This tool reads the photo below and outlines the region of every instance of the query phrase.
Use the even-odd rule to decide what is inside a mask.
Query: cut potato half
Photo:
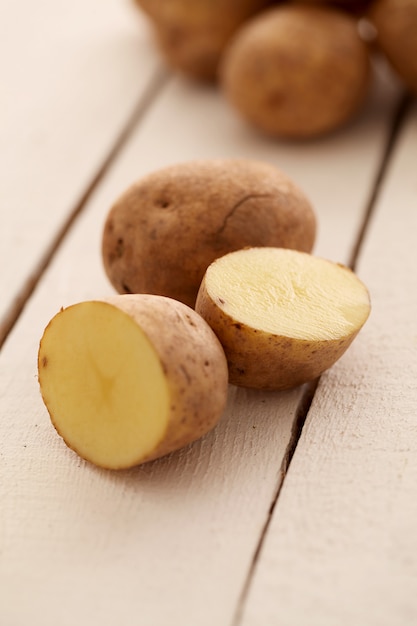
[[[367,288],[351,270],[339,264],[294,250],[266,247],[245,249],[230,253],[214,261],[207,270],[197,298],[196,310],[211,326],[224,348],[228,362],[230,382],[237,385],[265,389],[287,389],[314,379],[331,366],[345,351],[368,318],[370,311],[370,300]]]
[[[63,309],[51,320],[41,339],[38,358],[39,380],[42,396],[55,428],[69,446],[85,459],[99,466],[114,469],[126,468],[163,455],[201,437],[217,423],[225,406],[227,394],[227,365],[223,350],[213,332],[200,316],[187,306],[165,297],[148,295],[116,296],[108,301],[87,301]]]

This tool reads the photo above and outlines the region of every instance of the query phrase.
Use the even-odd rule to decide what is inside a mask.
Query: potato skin
[[[223,347],[228,363],[230,383],[238,386],[266,390],[287,390],[315,379],[336,362],[354,340],[359,331],[340,339],[316,341],[295,339],[261,331],[239,322],[223,311],[216,301],[209,295],[206,288],[205,279],[203,279],[196,303],[196,311],[204,318],[214,331]]]
[[[288,4],[272,8],[260,14],[241,27],[225,51],[220,71],[220,80],[224,93],[231,103],[249,122],[268,135],[292,139],[301,139],[313,137],[332,131],[348,121],[359,109],[367,93],[370,73],[368,48],[358,35],[355,18],[330,6],[296,5]]]
[[[141,7],[152,20],[158,45],[168,64],[174,69],[194,79],[208,81],[216,80],[218,66],[223,50],[233,34],[244,21],[267,5],[270,0],[159,0],[136,0],[137,5]]]
[[[417,0],[376,0],[372,3],[369,13],[369,17],[376,27],[377,33],[377,43],[380,49],[394,68],[412,91],[417,95]]]
[[[314,243],[316,230],[315,215],[310,203],[298,187],[279,169],[269,164],[252,161],[230,159],[199,161],[174,165],[150,174],[128,189],[109,211],[104,228],[102,243],[102,253],[105,270],[111,282],[119,293],[152,293],[171,297],[193,307],[205,270],[212,261],[230,251],[249,246],[273,246],[298,249],[310,253]]]
[[[193,310],[179,302],[165,297],[142,294],[140,295],[120,295],[105,299],[108,303],[117,307],[133,318],[146,334],[158,353],[171,390],[170,418],[168,428],[162,441],[147,457],[141,459],[141,463],[158,458],[179,449],[200,438],[214,428],[222,415],[227,402],[228,382],[227,362],[222,348],[215,334],[204,320]]]

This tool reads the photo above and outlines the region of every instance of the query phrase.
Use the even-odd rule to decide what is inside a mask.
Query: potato
[[[417,0],[376,0],[371,6],[369,15],[377,30],[377,42],[379,47],[393,67],[411,90],[417,93]]]
[[[207,270],[197,298],[196,310],[211,326],[222,344],[228,360],[230,382],[236,385],[261,389],[285,390],[315,379],[333,364],[346,350],[370,314],[370,301],[367,289],[351,270],[338,264],[298,251],[275,248],[251,248],[230,253],[216,260]]]
[[[285,174],[270,164],[244,160],[225,159],[180,163],[149,174],[125,192],[108,213],[103,232],[102,251],[104,266],[110,281],[119,293],[152,293],[175,298],[192,307],[206,268],[216,258],[230,251],[247,246],[278,246],[311,251],[315,238],[316,224],[314,212],[307,198]]]
[[[226,405],[228,382],[227,365],[224,353],[212,330],[193,310],[179,302],[162,297],[149,295],[120,295],[106,301],[87,301],[62,309],[48,324],[41,339],[38,357],[39,382],[42,396],[53,424],[68,446],[85,459],[100,467],[112,469],[123,469],[160,457],[201,437],[216,425]]]
[[[269,0],[161,0],[157,3],[153,0],[137,0],[137,4],[143,8],[152,19],[158,44],[168,64],[175,69],[194,79],[212,80],[216,78],[218,65],[223,49],[240,24],[267,4]]]
[[[292,139],[310,138],[332,131],[348,121],[359,109],[368,91],[370,68],[368,49],[358,34],[355,18],[330,6],[291,5],[287,4],[266,11],[245,23],[238,31],[225,51],[220,72],[222,89],[232,105],[246,119],[256,127],[268,135]]]

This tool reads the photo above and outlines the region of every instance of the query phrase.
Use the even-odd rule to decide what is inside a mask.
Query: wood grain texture
[[[40,398],[36,377],[36,352],[44,326],[62,305],[113,293],[101,265],[100,248],[102,227],[108,208],[125,187],[147,171],[178,160],[219,156],[245,156],[274,162],[290,174],[313,198],[322,226],[317,252],[345,261],[350,255],[386,139],[392,102],[389,96],[380,106],[369,108],[358,121],[336,135],[307,146],[279,145],[255,134],[239,124],[219,93],[175,79],[158,99],[97,188],[40,283],[0,354],[1,447],[0,466],[0,622],[8,626],[73,626],[115,626],[167,626],[228,626],[231,622],[271,505],[282,478],[283,466],[302,390],[285,393],[261,393],[231,388],[228,409],[218,428],[200,442],[161,460],[127,472],[114,473],[95,469],[68,450],[53,430]],[[339,192],[341,172],[346,180],[343,195]]]
[[[415,161],[417,140],[417,110],[415,106],[394,153],[361,254],[358,271],[370,289],[373,305],[372,316],[351,349],[335,367],[322,378],[277,505],[269,533],[260,558],[241,624],[247,626],[262,624],[286,626],[347,626],[353,624],[372,626],[411,626],[417,623],[417,285],[415,237],[417,230],[417,181]]]
[[[78,0],[59,6],[52,0],[41,0],[35,4],[24,0],[16,3],[4,3],[1,9],[0,66],[2,89],[0,140],[2,148],[0,160],[0,291],[0,341],[4,321],[13,311],[27,285],[33,278],[45,252],[58,231],[78,204],[99,170],[159,67],[158,59],[150,43],[147,25],[131,3],[118,0]]]

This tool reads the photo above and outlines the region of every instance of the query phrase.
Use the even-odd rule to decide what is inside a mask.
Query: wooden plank
[[[381,132],[398,96],[399,85],[383,65],[375,65],[375,80],[367,105],[360,116],[350,125],[331,135],[308,142],[282,143],[260,137],[257,131],[247,126],[224,101],[215,88],[196,88],[192,84],[179,80],[173,81],[156,103],[139,135],[139,141],[127,147],[132,167],[124,167],[124,173],[121,177],[120,191],[147,172],[174,162],[198,158],[234,157],[253,158],[273,163],[289,174],[306,192],[316,208],[319,220],[318,240],[316,246],[317,253],[345,263],[349,259],[355,231],[360,222],[386,140],[385,132]],[[146,144],[146,156],[141,147]]]
[[[415,235],[417,228],[417,172],[416,168],[417,110],[415,105],[392,160],[360,259],[358,273],[369,286],[373,303],[373,311],[369,321],[350,350],[336,366],[322,378],[277,505],[241,622],[242,626],[264,624],[286,626],[346,626],[356,624],[371,626],[415,626],[417,618],[417,286]]]
[[[67,450],[53,430],[39,396],[36,379],[36,348],[44,326],[61,305],[112,293],[99,259],[101,232],[107,210],[115,197],[140,174],[170,162],[193,158],[237,155],[274,161],[312,192],[321,221],[334,214],[334,183],[327,182],[342,169],[346,178],[346,196],[336,198],[349,207],[329,234],[331,241],[321,238],[317,251],[348,258],[386,139],[386,123],[391,107],[390,98],[377,110],[370,109],[347,130],[309,146],[281,145],[264,139],[240,124],[217,92],[174,80],[156,103],[96,191],[28,305],[0,355],[1,412],[0,439],[4,444],[1,472],[0,499],[2,503],[0,581],[4,622],[14,626],[70,624],[107,625],[121,624],[217,626],[230,624],[272,500],[281,480],[282,469],[302,391],[266,394],[231,388],[228,409],[219,427],[203,440],[181,452],[137,469],[117,474],[92,468]]]
[[[0,212],[1,218],[0,241],[0,343],[8,321],[30,285],[46,250],[62,225],[76,207],[100,169],[159,67],[159,63],[150,44],[148,26],[132,5],[115,0],[77,0],[58,6],[54,0],[42,0],[36,3],[25,1],[4,3],[1,9],[0,38],[0,73],[2,77],[0,140],[2,148],[0,174]]]

